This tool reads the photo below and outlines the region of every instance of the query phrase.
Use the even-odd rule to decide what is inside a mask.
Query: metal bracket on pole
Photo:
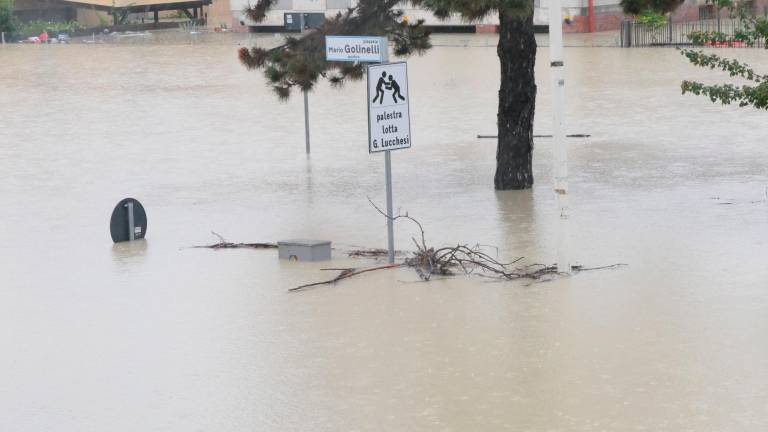
[[[388,239],[388,262],[393,265],[395,261],[394,236],[394,227],[393,202],[392,185],[391,162],[391,151],[385,151],[385,166],[386,188],[387,219]]]
[[[128,214],[128,220],[129,240],[134,242],[135,238],[135,231],[134,208],[134,202],[129,202],[125,204]]]

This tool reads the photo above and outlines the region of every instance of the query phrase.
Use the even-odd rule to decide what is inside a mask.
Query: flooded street
[[[567,132],[593,136],[569,141],[573,256],[588,268],[624,262],[629,266],[536,284],[464,277],[421,283],[411,269],[369,273],[336,285],[288,294],[288,288],[333,276],[321,268],[371,265],[375,261],[345,258],[345,251],[357,247],[386,247],[386,221],[368,204],[367,197],[384,205],[384,157],[368,154],[364,82],[351,83],[340,92],[323,83],[309,96],[313,154],[305,156],[302,98],[279,104],[258,72],[247,72],[236,59],[241,36],[224,35],[197,42],[50,46],[6,46],[0,49],[0,385],[0,431],[495,431],[765,431],[768,419],[768,113],[711,104],[704,97],[680,96],[680,80],[729,81],[726,74],[693,67],[673,49],[566,48]],[[477,139],[477,134],[495,134],[499,70],[494,43],[485,36],[435,36],[436,49],[409,60],[413,148],[392,154],[395,206],[423,223],[429,245],[480,244],[497,246],[503,259],[525,256],[527,264],[555,262],[557,207],[551,185],[551,141],[538,138],[534,158],[535,185],[532,191],[494,192],[495,140]],[[333,240],[333,263],[281,263],[275,251],[188,249],[217,241],[211,230],[234,242],[264,242],[300,237]],[[127,195],[140,199],[149,219],[147,241],[113,246],[108,233],[112,206]],[[538,51],[536,134],[551,133],[548,51]],[[768,53],[762,49],[718,49],[768,73]],[[411,250],[416,227],[397,221],[396,248]],[[275,43],[271,34],[258,43]]]

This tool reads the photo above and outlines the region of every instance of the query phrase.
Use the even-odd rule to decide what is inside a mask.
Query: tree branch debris
[[[348,278],[373,271],[407,267],[414,269],[422,281],[428,281],[434,276],[480,275],[501,280],[510,280],[527,279],[535,282],[548,281],[566,275],[557,270],[555,265],[536,264],[522,265],[523,257],[519,257],[509,262],[503,262],[486,251],[487,247],[479,245],[469,246],[464,244],[448,247],[436,248],[427,246],[425,232],[420,222],[406,213],[390,217],[369,198],[370,204],[382,215],[391,220],[406,219],[417,225],[420,232],[420,241],[412,237],[416,250],[411,257],[404,259],[402,263],[365,268],[323,269],[341,271],[335,278],[296,287],[288,291],[294,292],[322,285],[331,285]],[[605,266],[589,268],[578,265],[571,268],[576,273],[585,271],[611,269],[626,266],[626,264],[615,264]],[[378,249],[368,255],[362,253],[349,256],[372,257],[386,256],[386,250]]]
[[[417,250],[399,263],[360,268],[327,268],[322,271],[340,271],[336,277],[291,288],[288,292],[296,292],[323,285],[330,285],[363,274],[380,270],[387,270],[405,267],[414,269],[421,281],[428,282],[435,276],[449,277],[462,275],[469,276],[475,275],[493,279],[510,281],[523,279],[535,282],[549,281],[567,275],[558,271],[557,266],[536,263],[523,265],[524,257],[518,257],[508,262],[501,261],[498,257],[498,249],[491,246],[459,244],[454,246],[435,248],[427,245],[425,232],[421,223],[407,213],[390,217],[369,198],[369,202],[374,209],[386,218],[391,220],[406,219],[414,223],[419,228],[420,238],[411,238]],[[277,243],[231,243],[217,233],[212,231],[219,241],[212,245],[194,246],[192,248],[223,249],[277,249]],[[389,252],[385,249],[355,249],[346,253],[351,258],[385,258]],[[577,273],[586,271],[612,269],[626,266],[626,264],[614,264],[610,265],[588,268],[578,265],[572,266],[572,272]],[[494,254],[489,249],[496,249]],[[398,252],[401,256],[406,253]]]
[[[239,249],[243,248],[252,249],[277,249],[279,245],[272,243],[232,243],[227,241],[219,234],[213,231],[210,232],[219,239],[219,242],[214,244],[208,245],[194,246],[191,248],[204,248],[217,250],[222,249]]]

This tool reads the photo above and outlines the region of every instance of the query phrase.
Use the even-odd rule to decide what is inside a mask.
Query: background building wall
[[[278,0],[276,5],[260,26],[279,27],[284,26],[284,14],[291,12],[319,12],[331,16],[355,5],[358,0]],[[476,22],[469,23],[456,16],[446,20],[438,20],[432,13],[412,6],[407,2],[403,2],[402,8],[406,17],[411,21],[422,19],[430,26],[476,26],[479,32],[493,31],[498,23],[498,15],[492,14]],[[595,31],[609,31],[618,29],[622,20],[626,18],[622,11],[619,0],[594,0],[595,24]],[[564,18],[568,18],[563,25],[564,32],[588,32],[588,0],[562,0]],[[683,4],[672,14],[672,22],[693,21],[700,19],[700,9],[707,6],[705,0],[685,0]],[[240,30],[247,30],[248,26],[256,26],[241,13],[248,0],[230,0],[232,19],[237,23],[241,23]],[[548,0],[534,0],[534,24],[541,26],[548,25],[549,17]],[[768,13],[768,0],[751,0],[751,7],[754,13],[761,14]],[[728,11],[721,11],[721,16],[728,17]]]

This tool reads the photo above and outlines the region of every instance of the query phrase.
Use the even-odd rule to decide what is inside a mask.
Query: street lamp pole
[[[561,0],[549,0],[549,26],[551,79],[553,88],[552,96],[553,104],[553,119],[554,191],[556,195],[559,217],[557,239],[557,267],[559,272],[571,274],[570,247],[569,211],[567,153],[565,131],[565,92],[562,25],[561,8]]]

